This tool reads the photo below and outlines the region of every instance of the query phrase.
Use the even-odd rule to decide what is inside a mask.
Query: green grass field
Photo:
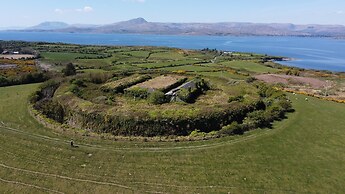
[[[239,70],[243,70],[256,73],[275,73],[279,71],[279,69],[276,69],[265,66],[254,62],[248,61],[232,61],[230,62],[222,62],[221,64],[225,66],[233,68]]]
[[[38,86],[37,84],[0,88],[0,193],[342,193],[345,189],[345,142],[345,105],[311,98],[306,102],[304,96],[290,96],[296,112],[289,114],[287,119],[274,124],[272,129],[265,129],[253,131],[242,136],[224,138],[207,141],[173,143],[155,142],[130,142],[103,140],[85,137],[79,137],[65,133],[59,133],[43,127],[29,115],[27,107],[27,98]],[[80,148],[71,148],[69,142],[72,137]]]
[[[73,62],[75,61],[77,57],[97,57],[97,55],[91,54],[72,53],[68,53],[52,52],[43,52],[45,53],[41,53],[42,59],[43,57],[42,61],[49,63],[53,63],[52,64],[56,63],[60,63],[64,64],[66,63]]]

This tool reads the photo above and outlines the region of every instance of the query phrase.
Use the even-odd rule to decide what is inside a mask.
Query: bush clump
[[[30,95],[29,99],[30,103],[35,103],[41,100],[49,98],[52,98],[56,89],[60,86],[60,81],[59,81],[52,79],[45,82],[40,86],[38,91],[36,91]]]
[[[148,100],[149,102],[156,105],[157,104],[163,104],[167,102],[167,99],[164,93],[160,91],[155,91],[153,92],[149,95]]]
[[[193,86],[186,88],[182,88],[177,92],[177,96],[179,99],[180,100],[189,103],[193,103],[201,94],[210,89],[209,85],[204,79],[196,78],[197,79],[190,81],[191,85],[194,85],[194,88]]]
[[[230,96],[228,100],[228,103],[235,102],[233,101],[242,102],[244,101],[244,97],[241,95],[237,95],[239,96]]]
[[[69,63],[68,63],[64,69],[63,68],[62,72],[65,76],[69,76],[76,75],[76,69],[74,65],[75,64]]]
[[[125,91],[125,95],[129,97],[133,97],[136,100],[143,99],[147,99],[149,95],[149,93],[147,89],[138,87],[134,87],[134,88],[129,89]]]
[[[63,123],[64,119],[64,110],[62,106],[55,100],[49,99],[43,99],[45,100],[38,101],[34,106],[35,109],[40,111],[41,112],[46,116],[60,123]]]
[[[225,136],[232,135],[242,135],[244,132],[243,127],[235,121],[236,122],[233,122],[229,125],[227,125],[221,128],[221,129],[218,133],[221,135]]]
[[[70,84],[69,91],[71,92],[77,96],[80,97],[82,96],[82,91],[78,85],[74,84],[72,84],[71,86]]]

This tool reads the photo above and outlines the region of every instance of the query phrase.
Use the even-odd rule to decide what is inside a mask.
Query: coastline
[[[164,35],[130,34],[89,34],[67,33],[43,32],[35,32],[31,33],[25,32],[8,32],[0,31],[0,40],[8,41],[12,40],[17,41],[40,42],[59,43],[89,45],[116,46],[152,46],[199,50],[205,48],[234,51],[244,53],[251,53],[266,54],[270,56],[285,56],[277,62],[291,62],[288,64],[280,63],[284,65],[305,69],[322,70],[336,72],[345,72],[345,57],[342,52],[345,48],[344,39],[319,38],[311,37],[271,36],[201,36],[195,35],[191,36],[187,35]]]

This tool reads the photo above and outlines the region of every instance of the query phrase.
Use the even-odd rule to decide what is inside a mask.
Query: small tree
[[[66,77],[67,76],[76,75],[76,70],[75,66],[71,63],[68,63],[65,68],[65,69],[62,70],[62,71]]]
[[[159,91],[155,91],[150,94],[148,99],[150,103],[155,104],[162,104],[166,102],[167,101],[166,98],[165,94],[163,92]]]

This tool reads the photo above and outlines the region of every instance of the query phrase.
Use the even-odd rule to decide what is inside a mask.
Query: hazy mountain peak
[[[29,31],[52,31],[59,32],[82,33],[122,33],[151,34],[198,35],[254,35],[283,36],[314,36],[321,37],[319,36],[334,37],[345,37],[345,26],[337,25],[298,25],[287,23],[272,23],[268,24],[262,23],[249,23],[233,22],[211,23],[167,23],[149,22],[141,17],[129,20],[106,25],[83,25],[79,24],[75,25],[71,25],[61,22],[44,22],[36,26],[25,29]]]
[[[144,18],[139,17],[139,18],[132,19],[127,21],[127,23],[135,24],[139,24],[148,23]]]
[[[63,22],[51,21],[46,21],[48,22],[44,22],[37,25],[29,28],[29,29],[42,30],[53,30],[66,28],[70,25],[68,24]]]

